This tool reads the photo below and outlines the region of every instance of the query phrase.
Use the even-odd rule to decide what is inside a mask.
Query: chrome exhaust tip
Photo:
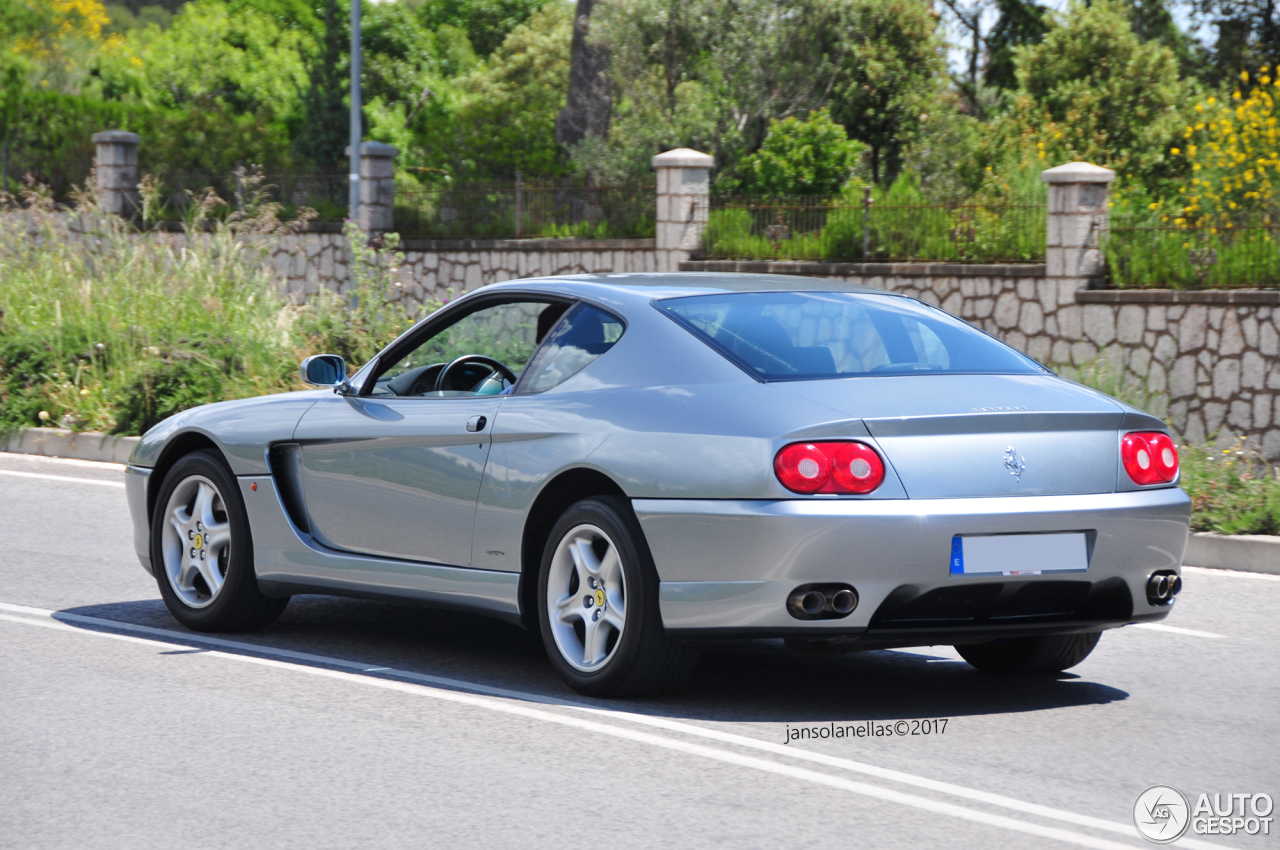
[[[796,588],[788,595],[786,606],[791,616],[801,620],[834,619],[845,617],[856,608],[859,600],[856,590],[847,584],[808,584]]]
[[[807,614],[811,616],[815,616],[821,613],[827,604],[827,600],[824,594],[816,590],[811,590],[800,596],[799,603],[799,607]]]
[[[852,612],[856,606],[858,601],[856,593],[850,588],[837,590],[831,597],[831,605],[834,611],[839,614],[844,615]]]
[[[1153,605],[1167,605],[1172,603],[1182,587],[1182,581],[1179,575],[1171,571],[1158,571],[1149,577],[1146,587],[1146,594],[1149,603]]]

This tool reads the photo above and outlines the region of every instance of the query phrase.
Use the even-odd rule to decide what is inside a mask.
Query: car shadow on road
[[[571,692],[553,672],[539,639],[516,625],[477,615],[386,602],[318,596],[296,596],[276,624],[259,632],[215,636],[268,650],[283,649],[527,693],[539,699],[587,704],[665,717],[707,721],[798,723],[1001,715],[1087,705],[1103,705],[1129,698],[1125,691],[1069,673],[1052,676],[999,676],[983,674],[948,655],[884,650],[833,656],[795,655],[779,639],[704,643],[701,661],[687,685],[676,693],[646,699],[596,700]],[[67,608],[64,613],[166,630],[171,633],[156,639],[199,644],[203,637],[178,625],[159,599]],[[93,628],[92,624],[63,620],[71,625]]]

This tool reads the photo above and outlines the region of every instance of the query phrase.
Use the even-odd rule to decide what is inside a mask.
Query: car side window
[[[519,386],[520,393],[545,391],[558,385],[583,369],[610,349],[622,337],[624,326],[620,319],[600,309],[580,302],[571,309],[550,333],[530,362]]]
[[[541,339],[569,307],[565,304],[521,300],[489,306],[469,313],[431,335],[384,369],[375,378],[372,395],[428,398],[501,394],[515,384]]]

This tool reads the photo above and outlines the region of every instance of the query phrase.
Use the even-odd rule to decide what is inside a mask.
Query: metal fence
[[[655,228],[655,185],[594,186],[517,180],[511,183],[470,183],[432,190],[397,194],[394,216],[395,228],[403,237],[472,238],[652,238]]]
[[[797,259],[808,260],[994,262],[1043,262],[1045,257],[1047,213],[1044,197],[1020,198],[1008,203],[992,204],[965,201],[931,204],[880,204],[868,193],[860,204],[841,199],[803,197],[762,199],[737,196],[712,197],[703,238],[704,253],[709,257],[731,259]]]
[[[1115,288],[1213,289],[1280,287],[1280,216],[1244,215],[1221,220],[1190,223],[1153,225],[1120,219],[1112,221],[1101,240],[1107,261],[1108,284]]]
[[[56,201],[68,202],[75,188],[84,186],[92,174],[94,163],[93,156],[54,158],[0,145],[0,190],[16,197],[20,195],[27,185],[28,179],[48,189]]]
[[[225,215],[262,201],[278,203],[284,207],[283,216],[289,218],[304,206],[316,210],[320,221],[339,221],[347,218],[349,176],[345,174],[307,173],[258,173],[246,170],[226,172],[204,171],[170,171],[162,167],[150,172],[157,183],[157,201],[155,209],[149,211],[151,220],[180,220],[185,216],[192,202],[192,195],[199,197],[210,189],[227,204],[213,212],[214,215]]]

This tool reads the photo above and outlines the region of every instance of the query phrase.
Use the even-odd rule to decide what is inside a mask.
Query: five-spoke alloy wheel
[[[180,458],[167,472],[157,496],[151,524],[151,563],[162,597],[173,616],[190,629],[201,631],[232,631],[262,627],[278,618],[289,598],[271,598],[262,593],[254,574],[250,528],[238,483],[219,456],[211,451],[197,451]]]
[[[617,548],[604,531],[595,525],[583,524],[572,529],[560,539],[551,561],[546,600],[551,631],[557,647],[565,661],[579,671],[588,673],[605,666],[615,651],[626,626],[626,582]]]
[[[230,557],[231,529],[222,495],[211,481],[201,475],[191,475],[180,482],[172,491],[163,512],[162,537],[163,570],[175,594],[187,606],[198,609],[212,604],[225,584]]]
[[[642,533],[627,501],[619,496],[600,496],[580,501],[565,511],[550,533],[542,559],[538,585],[538,616],[544,643],[553,666],[572,688],[586,694],[604,696],[651,693],[671,688],[684,680],[696,664],[697,653],[692,647],[668,637],[663,629],[658,602],[658,578]]]

